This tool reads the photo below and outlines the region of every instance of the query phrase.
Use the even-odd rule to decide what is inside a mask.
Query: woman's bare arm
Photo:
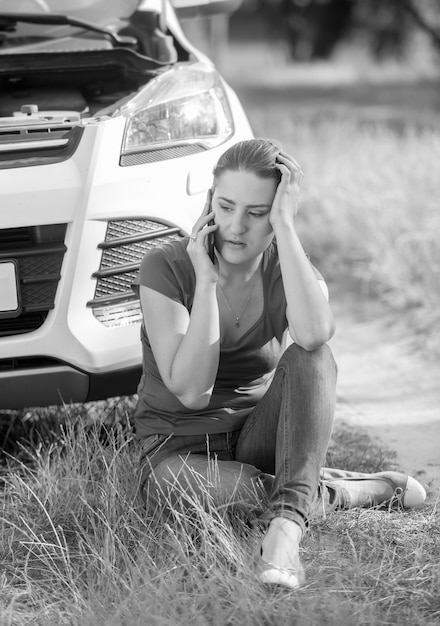
[[[219,318],[215,283],[204,288],[196,288],[191,315],[183,305],[152,289],[142,286],[140,291],[144,322],[154,356],[163,381],[167,388],[188,408],[199,409],[206,407],[209,403],[218,369],[219,355]]]
[[[335,325],[333,315],[325,294],[304,251],[295,227],[295,218],[297,214],[299,185],[302,173],[298,164],[288,155],[281,153],[278,158],[279,168],[282,174],[282,178],[277,190],[271,212],[271,222],[276,238],[284,288],[287,302],[287,315],[289,326],[289,331],[294,341],[307,350],[312,350],[327,342],[334,335]]]

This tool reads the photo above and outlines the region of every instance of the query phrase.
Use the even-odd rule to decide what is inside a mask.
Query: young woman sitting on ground
[[[299,188],[303,174],[296,160],[267,140],[256,139],[236,143],[219,158],[205,208],[193,228],[190,237],[155,247],[145,255],[140,269],[139,286],[142,309],[143,374],[138,390],[139,398],[135,416],[136,435],[142,445],[141,485],[149,506],[166,508],[185,494],[209,494],[217,505],[242,501],[252,493],[262,493],[259,519],[266,531],[262,539],[257,574],[261,582],[295,588],[305,581],[298,549],[319,493],[336,508],[377,506],[397,500],[403,508],[419,505],[427,497],[423,488],[414,478],[392,471],[367,474],[322,468],[334,423],[336,367],[328,342],[336,329],[325,283],[303,250],[296,228]],[[210,461],[216,459],[217,480],[211,481]],[[210,239],[214,240],[214,251],[210,253]]]

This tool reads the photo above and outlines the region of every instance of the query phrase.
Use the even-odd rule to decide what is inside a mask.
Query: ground
[[[337,419],[341,419],[355,428],[361,427],[369,434],[396,452],[396,464],[403,470],[417,478],[427,489],[429,498],[435,500],[440,495],[440,362],[415,348],[411,337],[398,315],[376,301],[348,292],[340,286],[335,288],[332,299],[332,305],[337,321],[337,330],[331,344],[339,369]]]

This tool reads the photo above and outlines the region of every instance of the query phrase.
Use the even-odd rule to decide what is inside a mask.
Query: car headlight
[[[189,66],[185,64],[178,65],[154,79],[132,99],[121,108],[120,113],[127,118],[122,148],[121,165],[130,165],[138,162],[123,157],[154,151],[162,153],[159,160],[180,156],[212,148],[226,141],[234,132],[232,115],[220,77],[214,69],[201,63]],[[175,149],[184,148],[183,152]]]

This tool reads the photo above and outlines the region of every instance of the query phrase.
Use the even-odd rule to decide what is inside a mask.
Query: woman
[[[322,469],[332,429],[335,403],[336,366],[327,342],[333,335],[335,326],[324,281],[305,255],[296,230],[299,187],[303,175],[297,161],[268,141],[256,139],[237,143],[222,155],[214,171],[214,181],[201,217],[196,222],[189,238],[149,250],[142,263],[139,280],[144,323],[142,333],[144,364],[135,419],[137,437],[142,441],[143,488],[151,503],[159,505],[187,494],[211,494],[216,504],[247,500],[251,492],[261,494],[260,520],[266,523],[267,530],[261,544],[259,580],[296,589],[305,581],[298,548],[319,490],[337,507],[370,506],[390,501],[400,492],[400,503],[408,507],[425,501],[424,488],[412,478],[392,471],[370,475]],[[210,458],[217,458],[217,480],[212,482]],[[212,257],[208,254],[211,237],[216,245]],[[291,344],[286,348],[287,333]]]

